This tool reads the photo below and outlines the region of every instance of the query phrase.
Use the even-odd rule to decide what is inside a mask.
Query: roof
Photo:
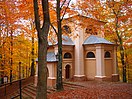
[[[75,45],[69,36],[66,36],[62,35],[62,45]],[[51,45],[56,45],[58,41],[54,40],[55,43],[53,44],[52,42],[48,42],[48,43],[51,47]]]
[[[68,20],[76,18],[74,19],[83,21],[83,19],[87,19],[84,21],[88,20],[86,21],[91,22],[93,23],[94,21],[94,24],[104,25],[108,22],[101,21],[90,17],[78,14],[77,15],[69,16],[71,17],[64,18],[64,20]]]
[[[75,45],[73,42],[70,37],[66,36],[62,36],[62,45]]]
[[[47,55],[47,62],[56,62],[57,60],[54,52],[48,52]],[[34,61],[38,61],[38,57],[37,59]]]
[[[103,38],[92,35],[90,36],[84,41],[83,45],[92,44],[115,44]]]

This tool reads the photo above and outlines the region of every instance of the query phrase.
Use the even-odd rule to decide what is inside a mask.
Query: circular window
[[[90,28],[86,28],[85,33],[90,34],[92,34],[92,28],[88,27]]]
[[[65,25],[64,25],[62,30],[66,33],[69,33],[70,35],[71,31],[71,30],[69,26]]]
[[[85,33],[93,35],[97,35],[97,33],[96,28],[91,25],[90,25],[86,28]]]

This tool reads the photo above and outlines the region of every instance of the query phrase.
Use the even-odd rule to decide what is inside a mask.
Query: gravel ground
[[[68,87],[64,85],[64,90],[59,92],[55,92],[48,95],[48,99],[132,99],[132,84],[117,82],[104,82],[90,81],[87,81],[83,82],[67,82],[71,85],[69,86]]]

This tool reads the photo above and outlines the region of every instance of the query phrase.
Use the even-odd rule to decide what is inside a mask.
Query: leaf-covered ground
[[[83,82],[68,82],[68,84],[64,83],[64,90],[59,92],[54,92],[48,95],[48,99],[132,99],[132,84],[117,82],[118,83],[112,82],[104,82],[90,81],[87,81]]]

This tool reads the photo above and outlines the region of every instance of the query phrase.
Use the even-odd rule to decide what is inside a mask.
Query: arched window
[[[71,54],[67,52],[67,53],[64,54],[64,58],[72,58],[72,55]]]
[[[92,52],[88,52],[86,58],[95,58],[95,54]]]
[[[106,51],[105,54],[105,58],[110,58],[111,56],[109,51]]]
[[[65,32],[70,34],[71,32],[71,30],[69,26],[65,25],[64,24],[63,29]]]

